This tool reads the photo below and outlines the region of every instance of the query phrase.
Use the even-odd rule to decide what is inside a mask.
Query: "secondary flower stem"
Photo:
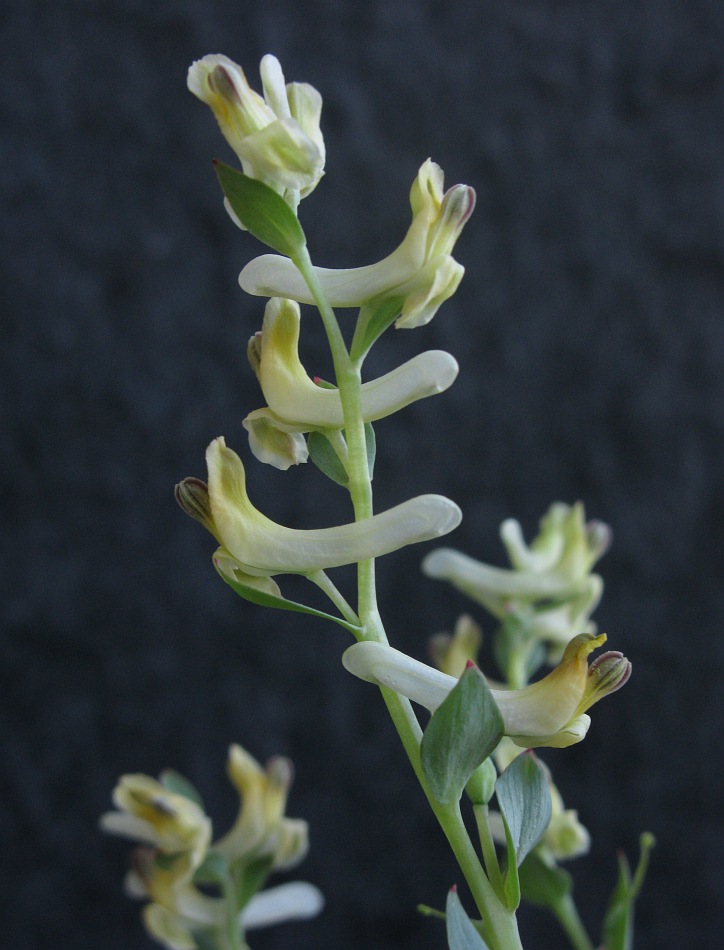
[[[579,915],[572,897],[568,895],[561,900],[554,910],[555,915],[568,938],[574,950],[594,950],[594,946],[588,935]]]
[[[324,571],[318,571],[311,574],[307,575],[308,579],[321,589],[337,607],[345,620],[354,625],[359,626],[360,620],[336,586]]]

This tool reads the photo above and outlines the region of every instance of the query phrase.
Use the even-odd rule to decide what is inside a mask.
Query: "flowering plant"
[[[490,612],[499,624],[492,644],[503,682],[490,680],[476,664],[481,632],[471,617],[460,617],[453,633],[431,640],[432,666],[391,647],[375,597],[375,560],[404,546],[441,538],[458,526],[462,515],[456,503],[440,495],[421,495],[374,514],[372,477],[376,448],[373,422],[449,388],[459,371],[454,356],[437,350],[422,353],[380,378],[363,381],[364,358],[390,327],[409,329],[428,323],[458,286],[465,270],[453,257],[454,246],[475,206],[474,189],[460,183],[445,191],[443,170],[428,158],[410,188],[411,225],[398,247],[376,264],[337,271],[314,266],[298,214],[299,202],[313,191],[324,173],[325,148],[320,125],[322,101],[308,84],[286,83],[278,60],[266,55],[261,64],[263,97],[251,89],[242,69],[225,56],[213,55],[191,65],[188,88],[211,108],[242,169],[216,162],[216,171],[231,219],[274,252],[248,262],[238,278],[244,291],[267,298],[261,329],[251,337],[247,353],[267,405],[249,413],[243,421],[255,459],[284,471],[310,461],[349,495],[354,518],[336,527],[302,530],[277,524],[256,508],[247,494],[244,464],[220,436],[206,450],[207,480],[187,477],[175,488],[179,505],[217,539],[213,563],[220,576],[241,598],[271,608],[301,612],[339,624],[353,639],[342,660],[348,673],[378,687],[425,797],[446,836],[477,911],[471,919],[452,887],[443,911],[421,908],[427,915],[445,917],[450,950],[514,950],[523,946],[515,913],[522,898],[544,906],[555,915],[575,950],[594,948],[573,903],[571,876],[559,864],[586,852],[591,842],[575,810],[567,809],[550,771],[531,749],[565,748],[587,737],[591,706],[626,683],[632,664],[615,649],[588,660],[607,640],[590,619],[604,588],[593,567],[609,545],[610,531],[599,522],[586,522],[582,505],[553,504],[541,522],[539,535],[528,545],[516,520],[504,521],[500,532],[512,565],[506,569],[486,565],[448,547],[427,554],[421,569],[431,578],[446,580]],[[212,825],[193,786],[175,773],[122,776],[113,797],[118,810],[102,818],[105,830],[141,840],[127,884],[130,893],[148,900],[143,913],[147,930],[159,943],[175,950],[242,950],[251,926],[315,914],[323,904],[317,888],[303,882],[262,890],[269,875],[299,862],[307,850],[307,825],[284,816],[291,779],[290,762],[277,758],[264,770],[239,746],[231,747],[228,772],[241,797],[240,814],[228,834],[213,842]],[[600,932],[604,950],[628,950],[632,944],[632,908],[643,879],[652,838],[642,835],[641,860],[632,876],[625,859]],[[299,305],[315,305],[325,329],[336,375],[334,385],[307,376],[297,345],[305,319]],[[329,613],[284,597],[276,577],[297,574],[319,587],[330,600]],[[357,565],[356,597],[346,596],[327,572],[351,563]],[[358,310],[348,345],[333,307]],[[534,679],[546,662],[554,669]]]

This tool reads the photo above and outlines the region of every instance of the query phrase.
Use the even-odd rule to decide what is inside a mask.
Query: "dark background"
[[[240,267],[260,249],[227,220],[209,161],[232,158],[208,110],[186,92],[185,75],[191,60],[224,51],[243,66],[258,87],[257,63],[264,52],[280,56],[288,79],[309,81],[323,92],[328,174],[301,211],[316,262],[334,266],[368,263],[390,252],[410,223],[407,195],[419,165],[430,154],[448,175],[478,189],[477,210],[455,252],[468,269],[459,293],[425,329],[390,334],[369,360],[368,373],[377,375],[425,348],[448,348],[460,360],[461,377],[448,393],[378,424],[377,510],[426,491],[444,492],[462,505],[466,517],[451,542],[469,554],[503,564],[498,523],[518,516],[529,537],[551,500],[584,500],[589,514],[613,525],[615,546],[600,564],[607,591],[595,617],[635,665],[631,684],[595,709],[587,740],[575,748],[546,754],[568,806],[576,807],[594,837],[591,854],[575,863],[580,906],[594,936],[614,879],[615,848],[636,854],[638,832],[649,828],[659,840],[638,914],[638,948],[715,948],[722,927],[721,707],[722,597],[717,563],[722,532],[722,6],[719,1],[31,0],[2,4],[2,806],[4,937],[16,950],[150,947],[139,922],[139,907],[120,893],[127,845],[97,832],[97,819],[124,770],[154,773],[171,764],[199,785],[220,829],[232,816],[235,801],[224,776],[226,746],[238,740],[259,758],[289,754],[298,766],[289,814],[310,820],[312,852],[296,874],[321,886],[329,902],[315,922],[265,931],[252,939],[255,948],[441,948],[441,924],[416,915],[418,900],[439,906],[459,875],[403,757],[380,699],[339,662],[348,638],[334,627],[261,610],[236,599],[216,577],[209,561],[214,542],[173,503],[172,485],[186,474],[205,475],[203,452],[220,433],[249,461],[241,417],[263,402],[244,355],[248,336],[261,325],[262,301],[244,297],[235,282]],[[394,643],[424,658],[427,636],[448,627],[468,604],[444,585],[421,578],[418,563],[430,545],[393,554],[379,564],[381,607]],[[250,494],[260,508],[283,523],[310,528],[349,517],[343,493],[328,487],[316,470],[277,472],[250,461]],[[311,374],[329,375],[319,324],[310,310],[304,324],[304,360]],[[564,945],[539,912],[524,910],[520,917],[526,948]]]

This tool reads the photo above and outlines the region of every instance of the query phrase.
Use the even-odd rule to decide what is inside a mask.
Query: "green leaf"
[[[551,802],[549,785],[545,775],[534,754],[529,750],[515,758],[505,771],[497,779],[495,789],[505,828],[508,863],[505,882],[505,888],[509,908],[516,907],[520,900],[520,886],[518,868],[532,849],[540,840],[549,824],[551,816]]]
[[[263,887],[273,868],[273,857],[266,857],[241,866],[238,872],[237,906],[241,911],[249,902]]]
[[[542,768],[532,751],[528,750],[515,758],[496,781],[495,789],[499,807],[514,847],[516,866],[519,866],[532,849],[540,840],[548,826],[551,816],[551,799],[548,781]]]
[[[633,879],[626,856],[621,852],[618,856],[618,875],[616,884],[612,893],[603,923],[603,942],[606,950],[633,950],[633,929],[634,905],[644,880],[648,866],[650,852],[655,843],[654,837],[649,833],[643,833],[640,838],[640,858]]]
[[[618,854],[618,875],[616,884],[612,893],[603,923],[603,940],[606,950],[631,950],[633,934],[632,905],[629,895],[631,883],[631,877],[627,857],[622,853]]]
[[[545,862],[536,851],[532,851],[524,860],[520,866],[519,871],[520,888],[523,898],[533,904],[553,910],[559,906],[562,902],[572,891],[573,883],[571,875],[556,864],[550,865]]]
[[[447,935],[449,950],[488,950],[488,947],[465,912],[455,889],[449,890],[446,906]]]
[[[202,863],[195,872],[193,879],[196,884],[223,884],[228,877],[229,869],[227,860],[221,853],[211,850],[207,852]]]
[[[341,618],[316,609],[260,590],[236,581],[221,571],[214,560],[214,565],[219,575],[239,596],[248,601],[262,606],[306,614],[335,622],[354,634],[358,634],[361,628]]]
[[[456,685],[432,716],[423,736],[421,746],[421,762],[424,773],[432,792],[439,802],[446,804],[459,801],[464,788],[474,771],[493,751],[502,737],[504,728],[502,717],[483,676],[472,663],[464,672]]]
[[[199,793],[192,783],[179,773],[171,769],[165,769],[159,777],[160,782],[168,791],[182,796],[196,803],[203,811],[204,807],[203,802]]]
[[[306,239],[300,224],[295,214],[283,198],[267,185],[245,175],[240,171],[220,162],[215,162],[215,170],[222,189],[234,212],[245,227],[260,241],[280,253],[292,258],[306,245]]]
[[[344,487],[348,486],[349,480],[347,472],[329,440],[322,432],[312,431],[308,435],[307,444],[310,458],[319,470],[336,483]]]

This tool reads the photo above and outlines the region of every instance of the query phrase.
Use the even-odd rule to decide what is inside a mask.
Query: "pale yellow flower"
[[[622,654],[612,651],[605,653],[589,666],[587,656],[606,641],[605,634],[596,637],[584,634],[576,637],[568,644],[560,664],[541,680],[520,689],[490,689],[502,716],[505,734],[524,749],[542,746],[565,747],[582,740],[588,731],[591,719],[585,712],[602,697],[620,688],[630,677],[631,664]],[[434,712],[457,683],[457,679],[412,658],[386,645],[366,641],[352,645],[343,656],[343,662],[348,671],[365,680],[394,690]]]
[[[380,556],[410,544],[439,537],[454,529],[462,519],[458,506],[444,496],[432,495],[420,496],[366,519],[336,527],[313,530],[302,530],[283,527],[266,517],[253,506],[246,493],[245,472],[241,461],[220,436],[210,444],[206,456],[209,478],[208,487],[198,479],[188,479],[177,486],[176,497],[186,512],[204,525],[222,545],[221,556],[231,556],[239,572],[252,577],[268,577],[281,573],[307,574]]]
[[[245,418],[244,425],[249,433],[250,447],[257,458],[283,470],[294,464],[307,461],[306,441],[299,433],[317,430],[339,429],[345,426],[340,392],[335,388],[318,385],[309,377],[300,360],[298,350],[300,323],[299,305],[294,301],[273,297],[266,305],[262,331],[250,339],[249,358],[259,380],[268,407],[254,411]],[[458,373],[458,364],[451,355],[443,351],[426,351],[384,375],[361,386],[361,411],[364,422],[372,422],[385,417],[417,400],[442,392],[452,384]]]
[[[296,198],[308,195],[316,186],[323,173],[325,158],[324,141],[320,130],[321,96],[312,86],[296,83],[286,85],[280,64],[274,56],[268,55],[262,59],[260,69],[264,93],[263,97],[250,88],[243,70],[226,56],[213,54],[193,63],[188,72],[188,87],[193,94],[210,106],[228,143],[237,154],[245,174],[269,185],[281,193],[291,193],[295,205]]]
[[[474,208],[475,192],[467,185],[456,185],[443,194],[444,175],[441,168],[429,159],[421,167],[409,196],[414,219],[405,238],[392,254],[375,264],[363,267],[339,270],[314,268],[327,300],[334,307],[358,307],[394,298],[400,301],[400,313],[395,326],[402,328],[416,327],[430,322],[441,304],[455,293],[465,269],[451,257],[455,243]],[[308,286],[290,259],[276,255],[264,255],[251,261],[241,272],[238,282],[246,292],[267,297],[279,296],[305,303],[314,302]]]

